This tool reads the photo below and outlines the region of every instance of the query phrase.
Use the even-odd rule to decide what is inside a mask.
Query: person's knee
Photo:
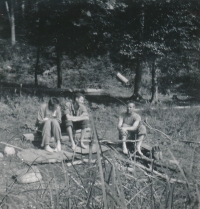
[[[56,119],[52,119],[51,122],[52,125],[59,125],[58,121]]]
[[[50,126],[51,125],[51,121],[50,120],[46,120],[44,123],[44,126]]]
[[[122,137],[128,136],[127,135],[128,132],[120,129],[119,131],[119,135]]]
[[[141,126],[140,124],[138,131],[138,135],[146,135],[146,127],[142,124]]]
[[[145,135],[143,134],[141,135],[139,135],[137,139],[137,140],[142,141],[144,139]]]
[[[51,120],[51,126],[52,130],[54,128],[59,128],[60,130],[60,126],[59,122],[55,119]]]
[[[66,130],[69,131],[71,131],[73,126],[72,125],[68,125],[67,127],[66,125]]]
[[[73,126],[73,122],[68,120],[65,121],[65,126],[67,130],[69,126],[70,127],[72,128]]]
[[[84,120],[82,121],[81,121],[79,125],[81,129],[82,130],[83,130],[89,127],[89,121],[88,120]]]

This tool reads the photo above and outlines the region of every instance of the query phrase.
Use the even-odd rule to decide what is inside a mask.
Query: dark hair
[[[135,108],[135,103],[133,101],[129,100],[128,102],[127,100],[127,106],[129,104],[133,104]]]
[[[76,93],[74,98],[77,99],[75,98],[80,98],[81,97],[85,98],[85,96],[81,93]]]
[[[53,109],[57,108],[55,107],[60,104],[59,100],[57,98],[53,97],[51,97],[48,103],[48,106],[53,108]]]

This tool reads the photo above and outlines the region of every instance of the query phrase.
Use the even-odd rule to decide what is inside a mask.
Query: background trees
[[[106,68],[109,76],[113,76],[117,70],[128,76],[135,76],[133,87],[133,99],[142,99],[144,82],[147,82],[146,87],[152,91],[151,102],[156,101],[157,88],[160,91],[179,81],[187,83],[190,81],[193,87],[197,87],[199,83],[199,26],[200,6],[198,1],[191,1],[187,0],[183,1],[174,0],[170,1],[144,0],[140,1],[136,0],[132,1],[124,0],[110,0],[103,2],[98,0],[76,1],[63,0],[57,1],[48,0],[32,1],[13,1],[16,23],[16,35],[18,43],[26,43],[30,46],[36,47],[34,68],[35,70],[35,85],[38,85],[38,75],[47,71],[55,64],[57,69],[57,87],[61,88],[63,84],[63,76],[71,66],[69,59],[74,61],[80,57],[89,60],[96,59],[100,63],[96,70],[97,75],[102,68]],[[11,28],[7,27],[8,23],[5,2],[1,6],[1,23],[5,31],[1,38],[8,38]],[[146,75],[152,73],[152,82],[142,79]],[[83,67],[86,72],[87,66],[79,63],[77,68]],[[84,75],[79,73],[82,80],[87,79]]]

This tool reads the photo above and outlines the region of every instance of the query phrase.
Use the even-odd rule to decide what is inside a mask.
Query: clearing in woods
[[[67,161],[59,163],[43,164],[38,164],[37,166],[42,176],[42,180],[38,182],[29,184],[21,184],[16,181],[16,176],[20,169],[30,169],[31,165],[24,162],[16,156],[5,156],[0,163],[1,171],[1,207],[14,208],[187,208],[199,208],[199,199],[200,165],[199,146],[200,140],[199,135],[200,111],[199,107],[181,109],[173,108],[175,106],[185,105],[189,106],[198,104],[198,102],[192,102],[183,98],[179,101],[174,101],[168,98],[153,108],[146,102],[136,102],[137,112],[142,116],[142,120],[147,119],[149,126],[147,128],[147,136],[145,140],[146,144],[159,146],[163,156],[163,161],[158,160],[149,162],[138,158],[134,152],[127,156],[123,155],[117,145],[100,142],[111,149],[106,152],[98,154],[92,154],[93,164],[85,163],[89,159],[88,155],[75,155],[73,161],[82,164],[72,165],[71,161]],[[34,132],[34,125],[38,108],[41,103],[49,100],[48,95],[41,98],[24,94],[20,96],[5,92],[1,92],[2,94],[0,103],[1,107],[0,113],[1,121],[0,127],[1,137],[1,141],[24,149],[32,148],[37,149],[32,142],[22,141],[22,134]],[[126,102],[125,98],[117,99],[115,97],[98,97],[87,96],[86,105],[94,121],[91,125],[92,130],[97,132],[97,139],[100,141],[111,141],[118,140],[117,124],[119,113],[127,107],[121,102]],[[69,142],[62,146],[63,150],[71,151]],[[62,105],[65,103],[65,97],[59,97]],[[5,146],[4,144],[0,144],[1,153]],[[164,132],[169,138],[165,137]]]

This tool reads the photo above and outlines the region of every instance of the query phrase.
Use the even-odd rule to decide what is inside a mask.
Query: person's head
[[[58,99],[54,97],[50,98],[50,99],[48,103],[48,106],[50,110],[55,111],[57,108],[59,104],[60,103]]]
[[[84,103],[84,99],[85,99],[84,95],[80,93],[77,93],[75,96],[75,101],[79,104],[83,104]]]
[[[130,100],[127,104],[127,113],[131,114],[132,113],[135,111],[135,104],[131,101]]]

